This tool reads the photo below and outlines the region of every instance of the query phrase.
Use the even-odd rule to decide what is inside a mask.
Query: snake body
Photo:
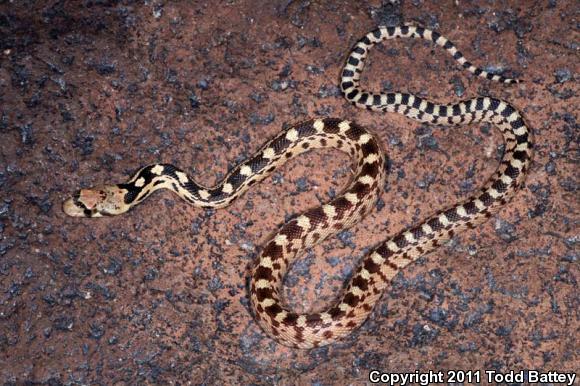
[[[305,212],[284,224],[266,244],[252,272],[250,288],[251,305],[257,321],[266,333],[281,344],[299,348],[310,348],[328,344],[349,334],[364,322],[385,289],[396,274],[419,257],[430,252],[464,228],[472,228],[494,214],[522,186],[531,158],[531,136],[519,112],[505,101],[487,97],[480,97],[450,105],[440,105],[410,94],[398,93],[375,94],[360,89],[360,76],[369,50],[376,43],[396,37],[415,37],[427,39],[444,48],[465,68],[475,74],[496,81],[514,84],[516,80],[490,74],[469,64],[451,42],[437,33],[420,27],[403,26],[399,27],[382,27],[368,34],[355,44],[342,72],[341,88],[347,100],[359,107],[377,111],[397,112],[418,121],[446,125],[488,122],[500,128],[505,142],[505,151],[500,166],[484,187],[471,197],[449,209],[440,211],[413,228],[403,231],[378,245],[361,262],[336,302],[323,312],[299,314],[286,307],[281,295],[283,278],[294,260],[308,248],[360,220],[374,205],[384,181],[384,156],[375,137],[354,122],[338,119],[311,120],[292,126],[267,143],[250,159],[237,166],[215,187],[210,188],[199,185],[184,172],[170,164],[152,164],[141,169],[126,183],[82,190],[64,203],[64,211],[71,216],[96,217],[123,213],[141,202],[155,190],[170,189],[191,204],[204,207],[224,207],[257,182],[262,180],[289,159],[315,148],[330,147],[345,151],[353,157],[355,164],[354,177],[346,189],[332,201]]]

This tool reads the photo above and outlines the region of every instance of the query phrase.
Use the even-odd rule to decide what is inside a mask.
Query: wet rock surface
[[[212,384],[328,384],[366,381],[369,370],[406,371],[437,369],[514,369],[575,370],[578,364],[578,141],[577,4],[573,1],[546,1],[529,7],[520,2],[448,2],[447,6],[418,1],[395,2],[229,1],[217,5],[213,2],[53,1],[1,2],[0,6],[0,381],[4,384],[44,383],[53,384],[175,383]],[[342,284],[371,246],[475,191],[496,168],[502,152],[501,137],[492,126],[442,128],[419,124],[401,116],[360,111],[346,103],[337,88],[339,72],[352,44],[379,23],[394,25],[410,21],[436,29],[455,42],[468,59],[487,70],[522,77],[526,83],[510,87],[477,79],[462,71],[444,51],[424,41],[391,41],[373,50],[363,80],[370,90],[404,90],[442,103],[487,94],[507,100],[521,110],[534,133],[535,155],[526,186],[497,216],[474,230],[465,231],[397,276],[361,330],[330,346],[305,352],[280,346],[263,334],[250,314],[247,289],[248,272],[266,239],[285,220],[338,194],[351,175],[349,158],[332,150],[311,153],[292,161],[225,210],[190,208],[169,192],[159,193],[125,216],[95,220],[66,218],[60,203],[78,188],[122,180],[144,163],[169,162],[187,169],[199,182],[213,183],[283,127],[318,115],[354,119],[379,135],[390,158],[388,183],[376,210],[356,226],[308,252],[288,274],[285,296],[295,310],[321,309],[333,301]]]

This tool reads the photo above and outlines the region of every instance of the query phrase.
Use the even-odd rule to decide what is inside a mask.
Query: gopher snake
[[[439,105],[410,94],[399,93],[373,94],[360,89],[359,81],[369,49],[378,42],[397,37],[411,37],[427,39],[444,48],[464,67],[475,74],[496,81],[513,84],[517,81],[488,73],[469,64],[451,42],[437,33],[420,27],[405,26],[401,27],[381,27],[362,38],[354,47],[342,72],[341,88],[346,98],[356,106],[377,111],[397,112],[418,121],[446,125],[488,122],[498,127],[502,132],[506,145],[503,159],[497,171],[481,190],[468,199],[449,209],[440,211],[419,225],[404,231],[382,243],[366,256],[353,274],[344,292],[336,303],[322,313],[298,314],[287,308],[281,298],[283,278],[292,262],[308,248],[360,220],[373,206],[384,183],[384,156],[376,139],[363,128],[347,120],[333,119],[310,120],[293,126],[283,131],[257,151],[254,156],[236,167],[214,187],[208,188],[195,183],[186,173],[169,164],[152,164],[141,169],[126,183],[81,190],[72,198],[65,201],[63,209],[69,216],[96,217],[121,214],[138,204],[156,190],[169,189],[191,204],[203,207],[224,207],[242,194],[252,185],[264,179],[288,160],[311,149],[331,147],[347,152],[355,161],[355,175],[348,187],[332,201],[305,212],[284,224],[266,244],[252,273],[250,292],[251,303],[256,319],[265,332],[281,344],[301,348],[309,348],[324,345],[347,335],[363,323],[394,276],[407,265],[451,238],[459,230],[474,227],[494,214],[522,184],[531,159],[530,134],[519,112],[506,102],[488,97],[479,97],[452,105]]]

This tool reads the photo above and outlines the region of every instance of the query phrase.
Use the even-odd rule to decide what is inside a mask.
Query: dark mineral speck
[[[193,92],[191,92],[188,97],[190,104],[191,108],[195,109],[199,107],[200,105],[199,99],[195,93]]]
[[[307,178],[305,177],[301,177],[296,180],[296,191],[299,192],[305,192],[310,190],[310,184]]]
[[[33,129],[31,124],[25,124],[27,125],[22,125],[20,128],[20,132],[21,142],[26,145],[32,145],[34,141],[33,138]]]
[[[107,274],[108,275],[115,276],[119,274],[121,272],[122,268],[122,264],[118,259],[114,258],[110,258],[107,266],[103,268],[103,272]]]
[[[65,316],[61,316],[56,318],[53,323],[53,328],[60,331],[72,331],[73,327],[74,327],[75,319],[72,317]]]
[[[501,219],[496,222],[495,227],[496,234],[503,240],[507,242],[511,242],[517,239],[516,229],[515,226],[507,221]]]
[[[269,113],[265,115],[260,115],[257,113],[251,113],[249,117],[250,123],[253,125],[267,125],[271,123],[275,120],[275,116],[273,113]]]
[[[453,77],[452,82],[454,91],[456,96],[461,97],[464,95],[465,91],[465,87],[461,78],[457,77]]]
[[[75,147],[80,148],[80,154],[83,156],[87,156],[93,153],[93,147],[94,137],[91,135],[84,135],[80,133],[78,133],[78,134],[74,140],[73,145]]]
[[[4,204],[0,204],[0,219],[3,219],[8,218],[10,211],[10,204],[8,203],[2,203]]]
[[[106,62],[101,62],[99,63],[93,64],[93,68],[96,70],[99,75],[109,75],[114,73],[116,69],[116,67],[114,63]]]
[[[495,334],[499,336],[508,336],[511,334],[513,327],[509,326],[500,326],[495,330]]]
[[[545,170],[548,174],[552,175],[556,174],[556,163],[553,161],[549,161],[545,166]]]
[[[439,334],[438,330],[426,324],[425,325],[417,324],[413,327],[413,335],[409,343],[409,347],[421,346],[425,346],[430,344],[436,339]]]
[[[338,238],[344,246],[352,248],[355,248],[356,246],[353,240],[352,241],[353,234],[349,231],[341,231],[337,236]]]
[[[378,212],[379,212],[385,207],[385,203],[380,197],[377,201],[375,206]]]
[[[221,280],[218,276],[214,276],[211,280],[208,286],[208,289],[211,291],[215,291],[221,289],[223,286],[223,284]]]
[[[323,84],[319,89],[317,94],[319,98],[336,97],[341,96],[341,91],[339,87],[334,85],[329,85]]]
[[[290,81],[286,80],[274,80],[270,83],[270,87],[275,91],[282,91],[286,90],[289,86],[290,85]]]
[[[560,83],[564,83],[568,81],[572,78],[572,74],[570,70],[566,68],[562,69],[557,69],[554,74],[557,82]]]
[[[255,92],[251,94],[250,97],[254,102],[259,103],[260,103],[267,99],[267,96],[264,94]]]
[[[202,80],[198,81],[197,85],[200,89],[204,90],[208,90],[209,88],[209,82],[205,79],[200,79]]]
[[[105,327],[102,325],[91,324],[90,327],[89,334],[92,339],[98,340],[104,335],[105,331]]]
[[[378,8],[371,8],[371,15],[377,24],[377,25],[390,27],[402,25],[403,16],[402,15],[402,10],[398,2],[383,2],[382,6]]]
[[[146,273],[143,278],[146,281],[152,281],[156,279],[159,275],[159,273],[157,269],[155,268],[150,268]]]
[[[111,336],[107,341],[108,344],[111,345],[116,345],[118,343],[119,339],[117,336]]]

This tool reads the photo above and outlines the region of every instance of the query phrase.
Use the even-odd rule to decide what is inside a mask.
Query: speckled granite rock
[[[399,371],[461,369],[517,369],[572,370],[578,368],[578,81],[577,2],[549,0],[529,5],[519,1],[404,2],[403,6],[370,2],[252,1],[203,2],[59,1],[2,2],[0,6],[0,379],[5,385],[41,382],[50,384],[173,383],[216,384],[341,384],[365,381],[370,370]],[[484,94],[506,99],[521,110],[535,133],[535,158],[526,187],[507,208],[484,225],[465,233],[400,274],[361,329],[347,339],[331,346],[306,352],[280,347],[261,332],[249,312],[246,286],[249,268],[269,234],[289,217],[334,196],[350,177],[349,159],[332,151],[321,151],[298,158],[225,210],[207,211],[189,207],[168,193],[159,194],[126,216],[93,221],[66,218],[60,210],[61,201],[80,186],[121,180],[140,165],[163,160],[191,169],[200,180],[212,183],[285,125],[314,116],[349,117],[379,134],[391,159],[388,183],[376,210],[360,224],[317,247],[296,264],[286,281],[286,296],[296,310],[320,309],[330,302],[367,248],[475,190],[496,167],[502,150],[500,135],[490,126],[442,128],[418,124],[400,116],[365,112],[348,105],[337,90],[339,72],[352,43],[379,23],[393,25],[409,20],[436,29],[454,41],[468,58],[486,69],[523,77],[525,84],[509,87],[476,79],[461,70],[443,51],[423,41],[392,41],[373,51],[364,81],[375,90],[404,90],[445,103]]]

